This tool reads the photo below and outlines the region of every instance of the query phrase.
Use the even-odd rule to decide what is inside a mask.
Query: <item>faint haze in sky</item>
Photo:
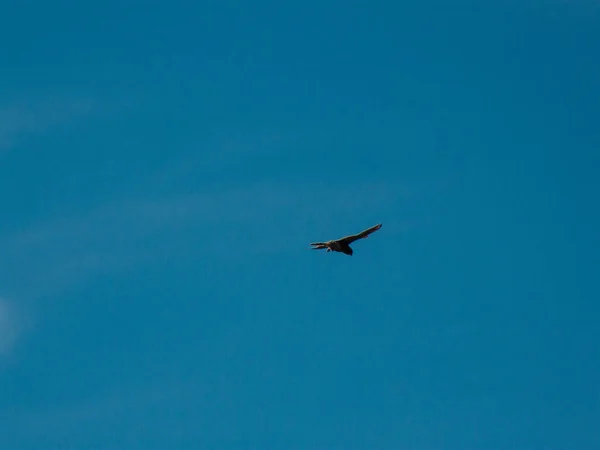
[[[598,208],[600,153],[600,6],[593,1],[417,2],[160,2],[108,1],[100,4],[31,1],[3,7],[0,30],[3,47],[0,74],[0,449],[22,450],[58,448],[130,449],[267,448],[296,449],[591,449],[600,447],[599,330],[600,215]],[[308,243],[353,234],[379,222],[384,227],[368,239],[353,243],[354,256],[311,251]]]

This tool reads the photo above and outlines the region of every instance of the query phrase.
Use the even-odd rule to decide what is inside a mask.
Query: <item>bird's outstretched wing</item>
[[[381,223],[380,223],[357,234],[348,236],[342,238],[337,240],[338,242],[342,242],[346,244],[349,244],[359,239],[365,238],[372,233],[380,229],[382,225]]]

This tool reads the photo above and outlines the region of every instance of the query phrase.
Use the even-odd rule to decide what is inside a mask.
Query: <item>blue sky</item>
[[[0,448],[5,449],[423,449],[590,449],[600,447],[600,286],[600,213],[598,207],[600,155],[600,5],[592,0],[474,2],[278,2],[204,1],[71,3],[30,1],[4,7],[0,23],[0,205]],[[307,243],[357,232],[381,221],[384,227],[371,238],[354,244],[354,256],[310,251]]]

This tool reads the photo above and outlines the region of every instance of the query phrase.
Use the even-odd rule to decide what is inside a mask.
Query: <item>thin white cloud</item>
[[[178,180],[197,176],[198,169],[210,164],[210,172],[217,173],[233,160],[233,153],[247,157],[271,157],[283,148],[296,147],[303,138],[296,133],[270,130],[229,130],[216,133],[204,146],[210,152],[184,152],[182,157],[171,161],[156,172],[136,175],[129,180],[118,197],[65,217],[35,224],[12,235],[0,237],[0,283],[11,288],[8,292],[18,298],[33,298],[52,294],[69,286],[81,284],[98,275],[125,271],[168,257],[176,261],[179,255],[192,251],[201,252],[202,256],[234,258],[240,255],[292,251],[318,236],[338,232],[345,233],[385,220],[385,215],[404,200],[431,190],[432,180],[403,183],[393,180],[338,182],[327,180],[304,181],[281,178],[221,189],[218,182],[204,187],[204,192],[183,195]],[[12,126],[12,130],[35,130],[35,116]],[[65,114],[89,110],[92,106],[78,106],[64,107]],[[41,108],[38,117],[46,117],[48,109]],[[405,222],[393,229],[407,228]]]
[[[105,99],[99,101],[92,96],[72,94],[70,95],[45,95],[33,96],[0,103],[0,152],[6,151],[23,143],[32,135],[44,134],[60,128],[69,126],[76,121],[102,109],[101,105],[105,105],[112,102]]]
[[[92,103],[89,99],[81,98],[47,98],[34,101],[18,101],[8,104],[0,105],[0,150],[5,150],[14,147],[28,135],[48,132],[52,129],[66,124],[75,118],[88,114],[92,109]]]
[[[99,274],[125,271],[167,257],[177,260],[178,252],[185,253],[191,247],[204,256],[217,257],[224,254],[228,258],[241,254],[274,253],[302,248],[316,234],[334,232],[344,223],[344,233],[383,220],[382,216],[413,192],[397,184],[384,182],[346,185],[337,185],[266,182],[220,192],[122,200],[98,206],[84,214],[42,224],[0,240],[0,252],[4,255],[0,265],[0,281],[20,280],[20,286],[12,286],[19,296],[37,296],[81,282]]]

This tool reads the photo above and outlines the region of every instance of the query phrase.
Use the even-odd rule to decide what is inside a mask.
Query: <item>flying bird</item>
[[[367,238],[370,234],[380,229],[383,224],[378,224],[361,232],[357,234],[344,237],[340,239],[323,242],[319,242],[311,243],[313,249],[327,249],[327,252],[333,251],[336,252],[341,252],[352,257],[353,251],[349,244],[359,239]]]

